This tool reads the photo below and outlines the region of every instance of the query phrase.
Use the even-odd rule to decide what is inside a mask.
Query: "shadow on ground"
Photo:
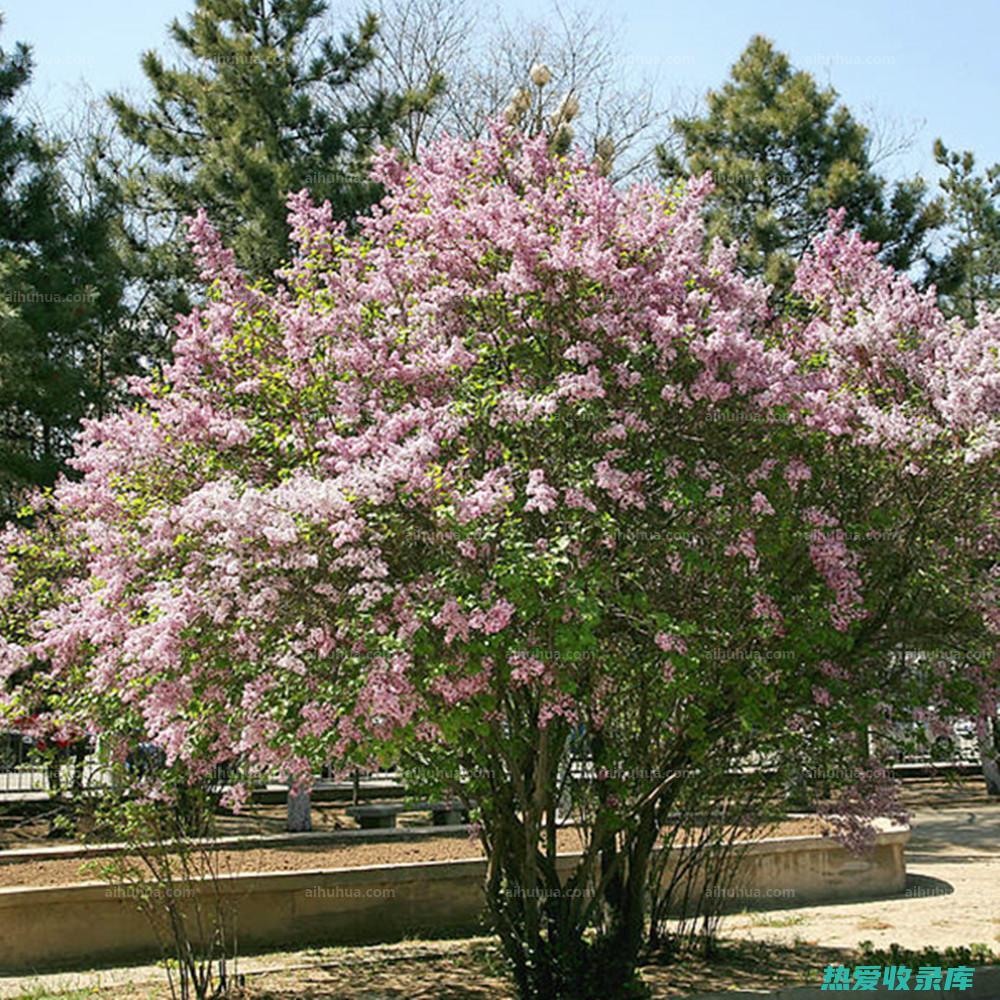
[[[929,876],[912,873],[908,873],[906,877],[906,888],[902,894],[903,898],[912,898],[916,899],[934,896],[954,895],[955,889],[952,884],[944,880]],[[900,898],[898,896],[887,898]]]

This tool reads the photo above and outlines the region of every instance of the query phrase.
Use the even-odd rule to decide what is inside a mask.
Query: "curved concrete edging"
[[[415,934],[440,935],[483,930],[485,915],[483,888],[487,864],[482,858],[451,861],[291,872],[224,875],[216,880],[221,896],[230,906],[241,951],[317,943],[356,944],[395,940]],[[136,894],[131,888],[94,882],[69,886],[0,889],[0,975],[55,967],[141,959],[160,954],[153,928],[136,910]],[[905,885],[904,848],[910,829],[883,824],[869,859],[857,859],[829,837],[798,837],[758,841],[748,846],[733,884],[736,900],[772,901],[779,891],[781,903],[793,899],[797,905],[902,892]],[[214,906],[212,883],[205,879],[181,890],[199,898]],[[558,858],[559,870],[569,873],[579,854],[565,854]]]
[[[910,827],[876,819],[875,841],[870,851],[860,856],[853,854],[830,837],[808,836],[765,839],[741,846],[742,854],[730,885],[720,892],[720,910],[752,909],[770,906],[801,906],[881,897],[903,892],[906,885],[904,849],[911,835]],[[672,861],[666,865],[665,880],[676,862]],[[693,889],[700,889],[699,882],[695,879]]]

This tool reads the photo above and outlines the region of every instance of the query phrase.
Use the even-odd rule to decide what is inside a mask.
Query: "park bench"
[[[404,812],[430,812],[434,826],[449,826],[460,825],[468,821],[468,812],[460,801],[447,802],[389,803],[355,805],[347,808],[346,813],[357,820],[362,829],[378,829],[395,828],[397,816]]]

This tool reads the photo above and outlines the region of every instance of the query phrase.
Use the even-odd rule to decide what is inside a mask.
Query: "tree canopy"
[[[3,673],[44,665],[11,695],[9,710],[24,716],[44,697],[35,726],[85,725],[112,740],[149,739],[193,779],[232,758],[306,777],[319,761],[404,760],[428,785],[476,802],[489,863],[488,900],[522,996],[605,997],[635,978],[651,854],[682,779],[741,753],[843,755],[846,734],[936,706],[946,713],[995,689],[996,582],[974,572],[981,541],[996,529],[992,471],[999,445],[995,316],[966,329],[884,264],[839,213],[795,270],[796,308],[776,317],[763,284],[739,273],[735,250],[707,242],[702,210],[712,186],[696,179],[673,195],[648,185],[621,192],[582,158],[553,155],[545,134],[529,139],[500,126],[480,142],[441,141],[415,165],[383,152],[374,176],[388,194],[354,234],[301,191],[288,202],[296,256],[272,290],[249,279],[202,212],[190,228],[208,301],[181,321],[173,365],[141,388],[142,404],[89,426],[75,463],[84,480],[56,490],[43,538],[8,531],[0,576]],[[903,675],[892,653],[903,643],[968,652],[963,669],[944,659],[924,679]],[[560,808],[580,821],[585,848],[564,893],[555,859]]]
[[[284,208],[286,193],[307,187],[322,199],[329,199],[338,218],[348,219],[378,198],[378,188],[368,179],[367,162],[374,146],[389,139],[410,107],[428,95],[386,93],[376,88],[357,100],[356,82],[374,60],[378,21],[370,15],[338,42],[326,35],[314,38],[327,6],[322,0],[198,0],[186,23],[175,19],[169,34],[179,53],[179,64],[172,66],[153,50],[143,56],[142,67],[154,94],[148,107],[138,107],[119,95],[109,99],[123,133],[148,153],[145,163],[134,171],[128,190],[140,210],[163,213],[166,226],[203,207],[209,212],[251,274],[271,275],[289,253]]]
[[[732,68],[731,75],[721,88],[708,92],[705,113],[674,118],[675,142],[659,147],[661,174],[672,179],[711,171],[717,187],[708,204],[711,232],[741,243],[740,262],[750,273],[760,274],[784,290],[792,280],[795,262],[824,229],[830,208],[845,208],[847,225],[859,228],[865,238],[880,243],[882,260],[903,271],[922,260],[928,233],[943,221],[941,204],[927,199],[925,182],[918,178],[891,185],[877,173],[872,161],[870,133],[839,100],[833,87],[820,87],[812,75],[799,69],[765,37],[755,35]]]
[[[1000,304],[1000,163],[977,173],[974,154],[970,151],[957,152],[949,150],[939,139],[934,148],[936,162],[947,171],[940,183],[945,195],[950,230],[946,251],[936,268],[934,277],[945,306],[969,322],[974,322],[979,308],[996,309]]]
[[[16,119],[11,105],[32,74],[30,49],[20,44],[12,52],[0,51],[0,283],[4,292],[0,310],[0,521],[14,513],[24,490],[54,483],[72,449],[72,442],[85,416],[101,416],[120,395],[120,377],[137,369],[135,347],[120,336],[126,277],[114,242],[118,217],[113,199],[100,194],[82,202],[73,197],[60,166],[60,146],[44,140],[35,125]]]

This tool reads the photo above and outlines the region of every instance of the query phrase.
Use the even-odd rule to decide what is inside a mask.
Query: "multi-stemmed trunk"
[[[531,860],[521,823],[486,823],[487,838],[491,839],[487,893],[489,907],[522,1000],[591,1000],[638,996],[643,993],[637,977],[637,966],[644,939],[645,900],[650,858],[656,835],[649,809],[649,821],[623,845],[616,844],[615,834],[605,834],[603,846],[590,852],[568,872],[536,851],[536,857]]]
[[[598,801],[581,855],[559,858],[557,808],[566,762],[567,745],[564,732],[554,725],[518,760],[500,757],[490,769],[490,793],[481,804],[482,836],[488,859],[487,901],[520,997],[524,1000],[608,1000],[645,995],[637,970],[644,939],[644,924],[650,863],[657,836],[656,810],[659,794],[652,794],[639,802],[624,831],[614,822],[622,813],[609,802]]]

